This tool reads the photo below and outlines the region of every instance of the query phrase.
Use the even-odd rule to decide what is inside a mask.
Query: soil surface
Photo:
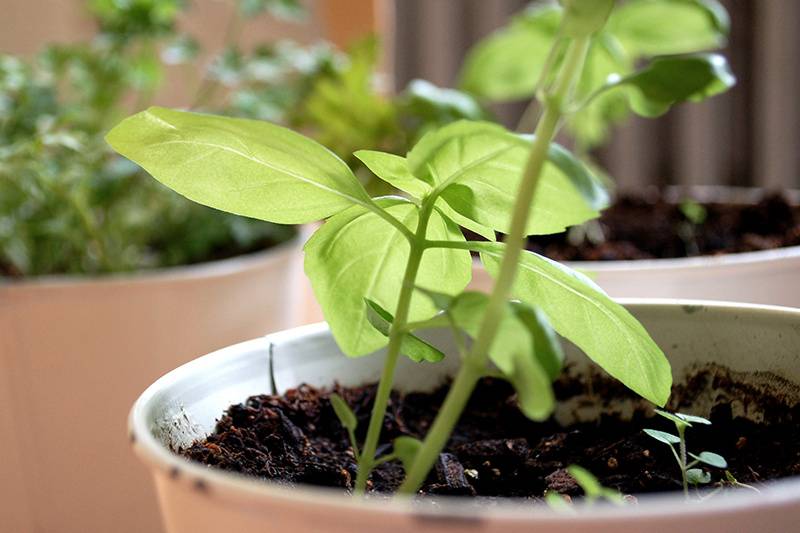
[[[576,497],[582,491],[564,469],[574,463],[590,470],[605,486],[617,489],[625,495],[681,490],[679,470],[668,447],[643,433],[645,427],[675,433],[673,423],[655,415],[617,382],[596,377],[592,381],[593,394],[604,404],[622,399],[638,402],[631,420],[624,421],[616,415],[606,415],[597,421],[562,425],[552,419],[539,424],[528,420],[519,412],[512,388],[503,381],[486,378],[478,386],[447,447],[421,492],[427,494],[540,499],[549,490]],[[179,453],[191,459],[215,467],[290,484],[303,483],[351,489],[357,468],[346,432],[342,428],[328,400],[330,392],[303,385],[280,396],[256,395],[242,404],[231,406],[217,425],[215,433]],[[766,480],[800,474],[800,407],[736,383],[724,372],[704,369],[675,391],[673,407],[692,414],[689,404],[701,389],[714,391],[719,402],[711,411],[712,426],[693,425],[686,433],[689,452],[711,451],[724,456],[736,481],[756,485]],[[431,394],[393,394],[384,423],[379,455],[391,452],[391,440],[402,435],[423,437],[446,393],[445,386]],[[374,386],[335,389],[355,411],[359,422],[358,440],[362,442],[375,390]],[[390,461],[373,471],[369,489],[374,492],[392,492],[402,480],[403,472],[400,462]],[[757,423],[734,415],[731,407],[746,395],[760,408],[769,423]],[[586,398],[587,384],[575,378],[564,378],[556,384],[557,396],[563,400]],[[724,470],[708,468],[713,485],[724,486]]]
[[[709,203],[702,204],[705,214],[693,223],[689,219],[679,204],[671,203],[657,194],[648,196],[622,196],[603,212],[599,220],[590,224],[586,233],[576,228],[567,233],[548,236],[538,236],[530,240],[529,249],[557,260],[576,261],[580,260],[593,261],[673,258],[745,252],[800,245],[800,207],[790,205],[782,195],[775,194],[764,197],[759,203],[752,205],[740,205]]]

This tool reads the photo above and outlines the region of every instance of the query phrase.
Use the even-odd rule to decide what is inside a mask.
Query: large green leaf
[[[442,190],[441,197],[453,210],[483,226],[507,233],[519,185],[530,150],[530,140],[511,133],[498,125],[481,122],[460,121],[426,134],[407,156],[409,168],[415,176]],[[541,174],[526,233],[531,234],[559,233],[570,226],[580,224],[597,216],[598,212],[590,207],[564,171],[565,167],[546,162]]]
[[[369,323],[364,299],[370,299],[394,316],[409,252],[409,244],[395,228],[373,213],[358,205],[330,218],[311,238],[305,248],[305,269],[324,314],[341,349],[349,356],[365,355],[385,345],[388,340]],[[458,250],[432,249],[424,252],[417,279],[417,285],[456,295],[467,285],[471,276],[471,259],[468,251]],[[411,230],[416,231],[419,213],[419,207],[401,198],[378,199],[379,204]],[[463,236],[453,223],[434,212],[428,224],[427,237],[434,240],[463,240]],[[435,307],[423,294],[413,294],[408,320],[424,320],[436,313]]]
[[[730,69],[726,59],[722,55],[701,53],[681,56],[656,57],[649,65],[629,76],[609,81],[603,90],[608,91],[618,88],[627,88],[631,106],[637,114],[648,117],[654,117],[662,115],[674,104],[687,101],[699,101],[727,90],[736,84],[736,80]]]
[[[513,295],[523,301],[540,307],[548,317],[554,329],[575,344],[600,366],[635,392],[662,407],[669,397],[672,380],[669,362],[641,324],[623,307],[612,300],[596,285],[585,276],[549,259],[530,252],[524,252],[521,257],[516,281],[513,287]],[[480,251],[482,260],[491,275],[496,276],[505,246],[497,243],[475,243],[474,248]]]
[[[551,414],[555,404],[551,383],[550,369],[546,369],[540,360],[545,359],[549,367],[560,351],[560,347],[554,337],[542,331],[550,326],[538,315],[534,324],[529,321],[536,314],[528,305],[519,304],[509,304],[506,308],[493,343],[489,350],[489,358],[512,384],[517,392],[520,408],[526,416],[534,420],[543,420]],[[476,337],[481,326],[489,296],[476,292],[466,292],[459,296],[448,311],[456,324],[472,337]]]
[[[314,141],[290,130],[265,122],[185,112],[153,107],[124,120],[108,134],[107,141],[116,151],[140,165],[168,187],[199,203],[233,213],[278,223],[305,223],[325,218],[352,205],[367,205],[370,200],[363,188],[345,163],[328,150]]]
[[[728,12],[715,0],[636,0],[624,3],[615,10],[608,23],[607,31],[615,35],[632,56],[649,56],[687,53],[715,49],[724,46],[729,28]]]
[[[460,88],[479,97],[495,100],[509,100],[528,97],[532,94],[545,62],[545,57],[556,34],[562,9],[555,5],[546,5],[530,9],[515,17],[511,25],[496,32],[476,45],[469,51],[460,74]]]

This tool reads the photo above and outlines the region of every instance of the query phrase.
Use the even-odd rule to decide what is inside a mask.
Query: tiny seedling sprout
[[[702,417],[678,413],[671,413],[656,409],[656,413],[674,423],[678,434],[677,436],[670,433],[652,429],[644,429],[645,433],[654,439],[669,446],[680,469],[684,494],[688,498],[690,484],[694,486],[708,484],[711,480],[711,474],[696,466],[702,464],[722,469],[727,468],[727,462],[722,456],[712,452],[704,451],[697,455],[687,451],[685,431],[694,424],[711,425],[710,421]],[[677,443],[679,450],[674,449]]]
[[[602,500],[616,505],[624,504],[624,500],[618,491],[607,487],[604,487],[594,475],[586,469],[578,465],[572,465],[567,468],[567,471],[581,488],[584,493],[584,497],[587,503],[592,504]],[[568,508],[567,501],[563,496],[553,491],[547,491],[545,494],[545,501],[552,508],[556,510],[563,510]]]

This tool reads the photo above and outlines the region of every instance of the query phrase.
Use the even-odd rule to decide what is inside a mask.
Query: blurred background
[[[595,151],[595,155],[625,189],[647,184],[702,184],[761,185],[773,188],[798,186],[800,115],[796,93],[800,80],[800,62],[796,60],[800,44],[800,2],[793,0],[723,0],[732,20],[729,44],[724,50],[739,81],[734,90],[701,104],[684,105],[656,122],[632,118],[615,132],[610,143]],[[379,68],[384,89],[402,90],[413,78],[423,78],[442,86],[453,86],[466,51],[471,45],[508,21],[509,17],[529,4],[524,0],[310,0],[303,2],[308,14],[297,20],[282,20],[278,17],[252,17],[239,31],[243,49],[262,41],[288,38],[307,44],[323,38],[345,48],[373,31],[380,33],[383,43]],[[31,55],[51,42],[73,42],[91,37],[98,29],[83,0],[3,0],[0,24],[0,53]],[[203,51],[192,61],[203,63],[223,48],[231,30],[229,0],[190,0],[185,13],[178,17],[178,29],[197,36]],[[159,90],[158,102],[185,106],[187,86],[191,82],[182,70],[175,69]],[[515,124],[521,105],[501,105],[496,114],[509,125]]]

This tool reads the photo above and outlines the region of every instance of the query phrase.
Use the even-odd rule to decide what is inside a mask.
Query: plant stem
[[[457,375],[440,410],[399,491],[407,494],[416,492],[422,484],[448,439],[478,381],[485,373],[489,350],[497,333],[518,267],[518,261],[525,243],[527,222],[541,171],[546,160],[548,149],[555,135],[560,122],[565,104],[581,71],[590,41],[588,36],[572,40],[567,50],[565,61],[553,88],[544,98],[544,112],[536,130],[531,152],[518,191],[506,247],[499,274],[488,302],[480,329],[472,348]]]
[[[372,468],[376,466],[375,455],[393,383],[394,374],[400,353],[400,349],[408,317],[411,300],[418,271],[425,248],[425,240],[428,223],[433,207],[433,201],[424,203],[420,211],[417,229],[413,239],[409,240],[410,250],[395,314],[390,331],[386,358],[375,398],[364,445],[358,460],[357,476],[354,490],[355,494],[364,494],[366,487],[366,483]]]
[[[688,468],[687,463],[687,448],[685,438],[685,426],[678,424],[677,427],[678,434],[680,441],[679,445],[681,469],[683,489],[684,494],[687,499],[689,498],[688,480],[687,473]]]

